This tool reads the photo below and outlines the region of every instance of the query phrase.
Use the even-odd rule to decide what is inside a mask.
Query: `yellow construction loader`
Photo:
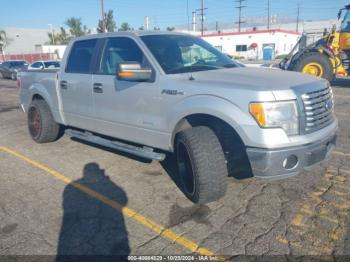
[[[323,37],[321,39],[310,45],[306,45],[307,35],[302,35],[297,44],[290,53],[279,65],[281,69],[295,71],[313,75],[326,79],[330,81],[337,77],[341,76],[342,77],[350,75],[350,4],[348,4],[343,8],[339,10],[338,17],[339,21],[343,16],[343,18],[340,29],[337,29],[335,25],[330,33],[325,32]]]

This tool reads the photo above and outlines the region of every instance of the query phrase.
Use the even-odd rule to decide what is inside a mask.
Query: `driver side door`
[[[156,84],[155,74],[153,81],[145,82],[135,82],[116,79],[117,66],[126,62],[137,62],[143,67],[151,67],[146,56],[136,41],[130,37],[122,37],[106,38],[98,67],[93,75],[93,91],[94,113],[95,117],[100,133],[138,143],[147,144],[154,136],[154,132],[159,126],[159,112],[158,108],[159,90]]]

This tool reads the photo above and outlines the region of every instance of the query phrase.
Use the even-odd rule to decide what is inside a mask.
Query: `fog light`
[[[283,167],[286,169],[291,169],[295,168],[298,163],[298,159],[297,156],[293,155],[292,155],[288,156],[288,157],[284,159],[283,163]]]

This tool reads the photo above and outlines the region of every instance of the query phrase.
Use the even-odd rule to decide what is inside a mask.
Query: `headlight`
[[[299,125],[298,112],[297,108],[296,101],[273,102],[250,103],[250,112],[255,119],[261,127],[268,128],[281,128],[289,135],[297,135],[299,132]]]

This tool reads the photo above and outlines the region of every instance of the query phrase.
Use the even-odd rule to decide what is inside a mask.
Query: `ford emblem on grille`
[[[333,103],[332,99],[329,100],[325,102],[325,107],[327,110],[331,110],[333,107]]]

